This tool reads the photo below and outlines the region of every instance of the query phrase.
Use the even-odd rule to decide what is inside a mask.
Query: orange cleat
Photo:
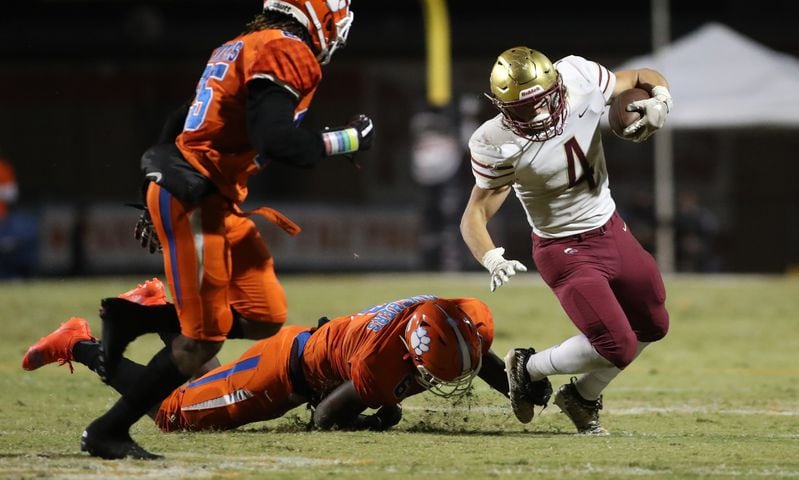
[[[71,362],[74,358],[72,354],[72,349],[77,342],[84,341],[96,341],[91,334],[88,322],[84,318],[78,317],[72,317],[66,322],[62,323],[60,327],[50,334],[42,338],[28,349],[22,361],[23,369],[30,371],[51,363],[57,362],[61,365],[69,364],[70,372],[74,371]]]
[[[118,298],[124,299],[144,306],[161,305],[165,305],[167,302],[164,285],[157,277],[151,280],[145,281],[144,284],[140,284],[135,288],[119,295]]]

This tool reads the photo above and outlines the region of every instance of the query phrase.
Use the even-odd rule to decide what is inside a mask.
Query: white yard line
[[[240,456],[218,455],[202,453],[202,462],[198,462],[197,453],[178,453],[169,453],[169,459],[195,463],[185,467],[160,463],[144,463],[131,460],[124,460],[112,462],[104,462],[90,461],[87,467],[79,467],[80,473],[73,473],[78,467],[69,467],[65,468],[51,467],[49,474],[64,480],[84,480],[88,478],[171,479],[185,478],[200,479],[212,477],[219,478],[221,472],[232,471],[239,475],[243,472],[263,472],[267,471],[280,472],[306,469],[316,467],[347,466],[358,465],[354,462],[334,459],[324,459],[294,456],[276,456],[272,455],[252,456]],[[32,472],[29,467],[2,471],[3,475],[18,475],[23,479]]]
[[[600,475],[607,478],[656,476],[660,477],[677,475],[674,471],[658,469],[649,469],[642,467],[611,467],[589,464],[560,468],[522,467],[492,470],[491,473],[497,476],[525,474],[542,474],[559,478],[581,478],[587,475]],[[689,474],[705,476],[742,478],[746,479],[753,478],[799,478],[799,471],[779,468],[745,469],[727,468],[724,464],[711,468],[692,468]]]
[[[602,412],[613,415],[638,415],[655,413],[670,414],[711,414],[746,415],[799,416],[799,409],[744,409],[738,408],[734,409],[716,408],[707,406],[675,405],[670,407],[647,407],[647,406],[622,408],[605,407]],[[458,407],[427,407],[411,405],[404,406],[402,410],[413,411],[423,411],[453,413],[467,413],[471,412],[485,414],[510,413],[510,406],[498,406],[494,405],[486,406]],[[559,413],[559,409],[551,406],[540,413],[536,409],[536,414],[546,414]]]

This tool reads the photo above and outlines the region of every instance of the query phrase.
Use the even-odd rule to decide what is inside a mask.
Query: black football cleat
[[[91,433],[88,427],[83,433],[81,439],[81,451],[87,452],[91,456],[109,460],[129,458],[139,460],[163,460],[163,456],[151,453],[144,449],[133,440],[127,433],[119,438],[113,438],[100,435],[96,433]]]
[[[561,386],[555,396],[554,402],[573,423],[577,430],[578,434],[584,435],[603,436],[609,435],[609,432],[600,424],[599,411],[603,408],[602,395],[596,400],[586,400],[579,393],[575,385],[576,377],[572,377],[570,383]]]
[[[509,351],[505,357],[505,363],[509,386],[509,396],[514,414],[521,423],[530,423],[534,416],[534,405],[546,407],[552,394],[551,382],[546,378],[536,381],[532,381],[526,368],[527,361],[536,351],[532,348],[516,348]]]

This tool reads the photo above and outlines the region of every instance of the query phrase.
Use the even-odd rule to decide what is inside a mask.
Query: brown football
[[[640,112],[630,112],[626,111],[627,106],[633,102],[650,98],[650,94],[646,90],[639,88],[631,88],[620,93],[611,103],[608,114],[608,119],[610,127],[614,134],[622,138],[626,138],[623,133],[624,129],[631,124],[641,118]]]

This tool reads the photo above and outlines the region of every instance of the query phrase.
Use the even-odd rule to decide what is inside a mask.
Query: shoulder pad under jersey
[[[515,169],[523,150],[516,142],[518,138],[502,126],[499,116],[487,122],[477,129],[470,139],[469,146],[471,157],[471,167],[477,186],[486,189],[491,189],[503,186],[513,182],[515,178]]]
[[[579,88],[585,92],[598,89],[602,94],[606,101],[610,96],[615,86],[615,75],[604,66],[596,62],[588,60],[579,56],[571,55],[557,61],[555,66],[563,76],[567,88]]]

